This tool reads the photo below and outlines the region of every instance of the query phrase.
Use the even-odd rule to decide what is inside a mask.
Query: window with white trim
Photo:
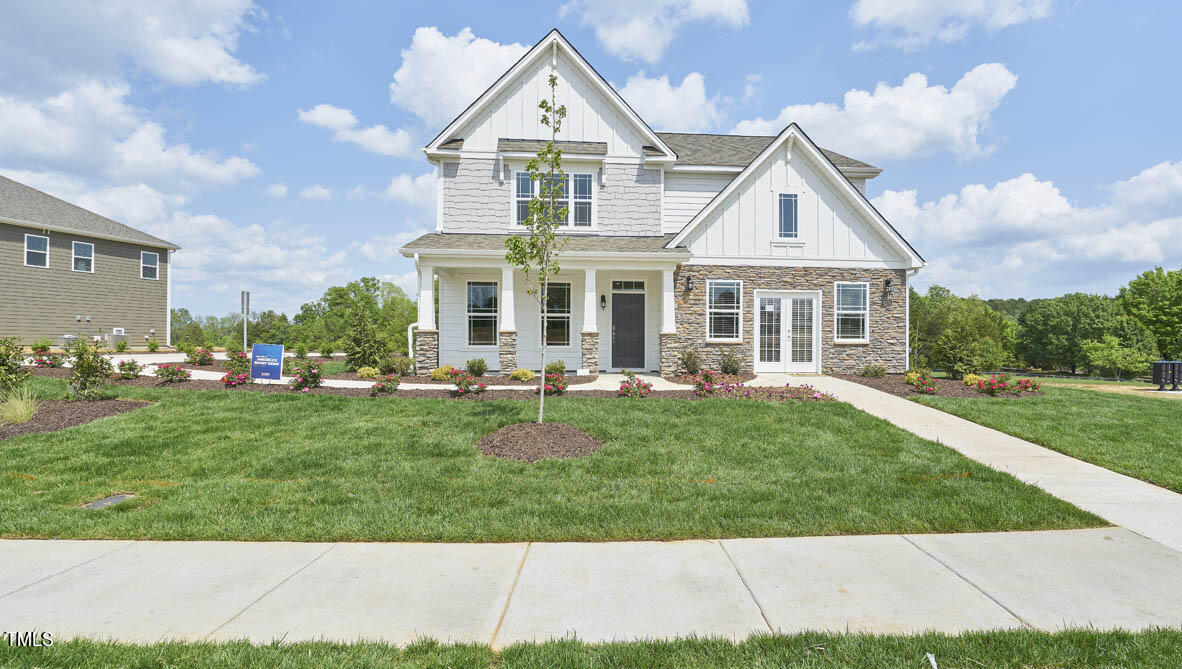
[[[798,195],[794,193],[778,193],[778,237],[782,239],[793,239],[798,238]]]
[[[47,268],[48,262],[49,238],[45,236],[25,234],[25,266]]]
[[[529,203],[533,196],[533,184],[528,173],[518,172],[515,177],[516,224],[524,224],[529,216]]]
[[[574,227],[590,227],[592,223],[592,204],[593,182],[591,174],[572,174],[574,188],[572,194],[572,218]]]
[[[707,307],[708,329],[708,339],[717,340],[740,340],[741,294],[741,281],[707,280],[708,303]]]
[[[547,346],[569,346],[571,333],[571,283],[548,283],[547,290],[545,341]]]
[[[869,283],[844,283],[838,282],[835,287],[835,341],[866,341],[868,337],[868,301]]]
[[[497,342],[498,282],[491,282],[469,281],[467,285],[467,298],[468,346],[495,346]]]
[[[154,280],[158,278],[158,265],[159,255],[154,252],[141,252],[141,278]]]
[[[557,183],[555,205],[557,210],[565,210],[565,215],[557,220],[557,224],[562,227],[591,228],[593,224],[594,176],[588,173],[567,173],[560,179],[556,178]],[[514,172],[514,199],[515,207],[514,222],[519,225],[524,224],[529,216],[529,203],[535,194],[539,194],[539,182],[531,180],[528,172]]]
[[[93,273],[94,269],[94,245],[90,243],[74,241],[72,244],[72,271]]]

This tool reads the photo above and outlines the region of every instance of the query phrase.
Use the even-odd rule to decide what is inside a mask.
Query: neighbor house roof
[[[0,222],[50,230],[173,250],[181,247],[95,213],[8,178],[0,176]]]
[[[776,136],[752,136],[691,133],[657,132],[662,140],[677,153],[677,164],[745,167],[775,140]],[[878,169],[872,165],[826,149],[820,149],[838,168],[851,168]]]
[[[555,147],[564,153],[573,154],[606,155],[608,151],[608,146],[606,142],[571,141],[554,141]],[[498,152],[522,152],[535,153],[546,145],[547,141],[538,139],[517,139],[499,138],[497,148]]]
[[[673,233],[660,236],[623,236],[569,235],[563,253],[657,253],[684,254],[688,252],[684,247],[665,248],[673,238]],[[416,252],[481,251],[505,251],[505,241],[512,235],[504,234],[443,233],[429,233],[421,236],[402,247],[402,252],[408,256]]]

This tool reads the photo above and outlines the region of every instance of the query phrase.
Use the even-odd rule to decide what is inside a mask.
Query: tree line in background
[[[1043,299],[981,299],[975,296],[958,297],[942,286],[932,285],[924,295],[912,290],[910,297],[910,342],[913,367],[930,367],[945,371],[955,378],[1014,366],[1045,370],[1109,374],[1118,377],[1144,373],[1154,359],[1182,359],[1182,270],[1167,271],[1159,267],[1133,278],[1115,297],[1078,293]]]

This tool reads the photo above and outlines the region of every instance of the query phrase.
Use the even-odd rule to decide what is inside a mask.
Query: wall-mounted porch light
[[[691,276],[687,276],[686,279],[686,290],[688,291],[692,291],[693,277]]]
[[[603,294],[601,294],[600,299],[600,306],[601,310],[605,310],[606,308],[606,296]]]
[[[885,278],[883,282],[884,288],[888,289],[891,287],[892,283],[892,279],[890,278]]]

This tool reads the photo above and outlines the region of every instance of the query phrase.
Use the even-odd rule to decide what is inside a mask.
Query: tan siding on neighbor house
[[[72,333],[91,335],[108,334],[115,326],[124,328],[132,346],[143,346],[150,330],[155,329],[155,338],[164,345],[167,320],[168,250],[89,237],[72,233],[50,232],[0,223],[0,337],[17,336],[26,344],[40,337],[48,337],[56,343],[62,335]],[[25,234],[49,236],[49,267],[45,268],[25,266]],[[72,244],[75,240],[94,244],[94,273],[72,271]],[[158,280],[140,279],[140,251],[159,253]],[[76,322],[76,316],[82,316],[82,323]]]

